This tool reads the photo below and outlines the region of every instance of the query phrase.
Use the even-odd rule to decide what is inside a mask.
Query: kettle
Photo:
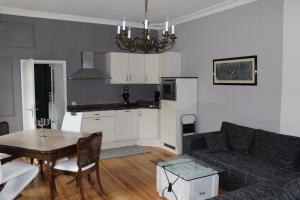
[[[129,87],[128,86],[124,86],[122,90],[123,104],[125,106],[129,105],[129,96],[130,98],[129,91]]]

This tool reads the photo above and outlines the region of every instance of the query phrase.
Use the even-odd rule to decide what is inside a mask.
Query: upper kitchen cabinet
[[[181,53],[177,52],[166,52],[160,54],[160,77],[181,77]]]
[[[148,54],[146,55],[145,56],[145,83],[148,84],[160,84],[160,67],[159,54]]]
[[[141,84],[145,83],[145,55],[143,54],[129,54],[128,57],[128,79],[127,83],[132,84]]]
[[[160,84],[160,77],[181,77],[181,54],[177,52],[167,52],[160,54],[143,54],[123,53],[111,52],[107,54],[106,59],[107,59],[106,63],[107,73],[111,75],[112,79],[109,80],[109,83],[114,84]]]
[[[106,69],[107,73],[111,75],[112,78],[108,80],[112,84],[120,84],[127,83],[129,79],[128,74],[128,53],[121,53],[111,52],[106,54]]]

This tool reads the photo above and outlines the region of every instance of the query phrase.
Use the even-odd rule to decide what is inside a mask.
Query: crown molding
[[[233,8],[240,6],[256,1],[257,0],[227,0],[223,2],[201,10],[184,16],[177,18],[173,20],[174,24],[180,24],[184,23],[197,19],[210,15],[217,13]]]
[[[20,16],[39,18],[59,20],[68,21],[88,23],[112,25],[116,26],[116,25],[120,24],[120,21],[101,18],[90,17],[75,15],[64,14],[49,12],[40,11],[25,9],[6,7],[0,7],[0,14],[4,14]],[[257,0],[226,0],[226,1],[190,14],[172,20],[174,24],[180,24],[194,20],[203,17],[210,15],[230,9],[236,7],[256,1]],[[127,26],[138,28],[143,28],[143,23],[127,22]],[[154,24],[150,27],[155,30],[161,30],[161,27],[163,27],[163,23],[159,24]]]
[[[1,7],[0,5],[0,14],[16,15],[17,16],[32,17],[37,18],[50,19],[67,21],[80,22],[86,23],[101,24],[112,25],[116,26],[122,22],[120,21],[101,18],[88,17],[84,16],[74,15],[64,14],[49,12],[40,11],[25,9],[14,8],[8,7]],[[138,28],[142,28],[144,27],[142,23],[128,22],[126,22],[127,26]]]

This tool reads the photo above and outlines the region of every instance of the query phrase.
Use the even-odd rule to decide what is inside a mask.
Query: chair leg
[[[97,180],[101,194],[105,193],[104,192],[103,188],[101,183],[99,170],[99,166],[96,167],[96,172]]]
[[[78,179],[80,192],[81,196],[81,200],[82,200],[86,199],[84,197],[83,185],[82,180],[82,176],[80,172],[79,175]]]
[[[88,176],[88,181],[90,185],[94,185],[94,183],[91,177],[91,174],[86,175]]]
[[[42,160],[37,161],[39,162],[40,170],[40,174],[43,175],[44,175],[43,167],[44,163],[44,161]]]

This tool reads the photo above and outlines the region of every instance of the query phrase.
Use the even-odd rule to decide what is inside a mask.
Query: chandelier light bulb
[[[175,25],[171,25],[171,34],[174,35],[175,33]]]
[[[129,27],[128,32],[128,37],[130,40],[131,36],[131,27]]]
[[[117,33],[118,34],[120,34],[121,30],[121,26],[119,25],[118,24]]]
[[[126,22],[124,17],[122,24],[122,30],[125,31],[126,29]]]
[[[166,21],[165,24],[165,32],[168,32],[169,26],[169,21]]]
[[[144,21],[144,25],[145,29],[148,29],[149,22],[148,19],[145,19]]]

